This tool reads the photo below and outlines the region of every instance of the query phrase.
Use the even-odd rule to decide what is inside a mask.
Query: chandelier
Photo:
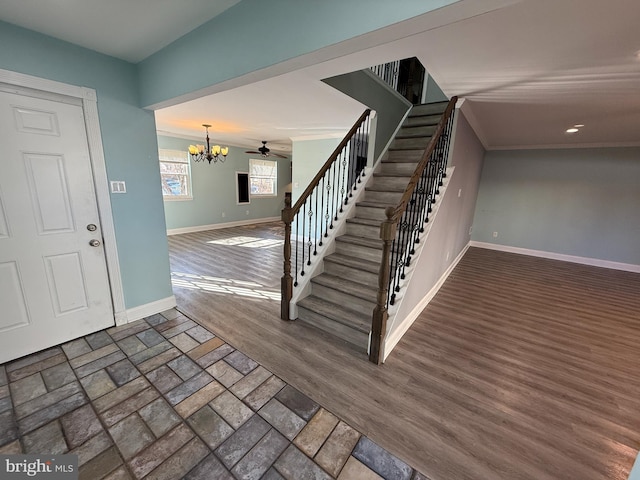
[[[215,163],[219,161],[224,162],[228,153],[229,147],[221,147],[217,145],[210,146],[210,140],[208,132],[208,128],[212,125],[204,124],[201,126],[205,127],[206,133],[206,148],[202,145],[190,145],[188,149],[192,159],[197,162],[208,160],[209,164],[213,161]]]

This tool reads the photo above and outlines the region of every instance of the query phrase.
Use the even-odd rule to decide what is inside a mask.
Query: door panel
[[[81,105],[0,91],[0,232],[0,359],[0,363],[114,325],[114,317],[88,148],[83,112]],[[89,224],[98,225],[97,231],[91,232],[85,227]]]
[[[79,251],[58,255],[45,257],[45,263],[48,282],[54,308],[54,314],[58,317],[65,314],[88,308],[87,293],[86,295],[84,275]]]
[[[24,163],[30,191],[32,204],[36,219],[39,234],[70,232],[75,230],[73,221],[68,188],[66,181],[66,173],[64,158],[59,155],[27,154],[22,155]]]
[[[3,314],[0,318],[0,333],[10,329],[25,326],[29,324],[29,317],[21,281],[16,262],[5,262],[0,264],[0,303],[3,309]]]

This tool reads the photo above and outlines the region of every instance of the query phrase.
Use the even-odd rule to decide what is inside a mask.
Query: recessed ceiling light
[[[575,133],[579,131],[579,129],[577,128],[570,128],[566,130],[566,133]]]

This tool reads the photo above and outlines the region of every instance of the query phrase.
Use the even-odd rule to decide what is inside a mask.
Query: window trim
[[[163,201],[189,201],[193,200],[192,171],[190,158],[188,152],[186,151],[175,149],[158,149],[159,159],[159,166],[163,163],[187,165],[187,173],[185,174],[187,181],[187,187],[188,195],[175,195],[165,194],[164,189],[162,191]],[[160,170],[161,182],[162,187],[162,179],[164,174]],[[184,155],[184,161],[177,160]]]
[[[249,193],[250,197],[263,198],[278,198],[278,161],[269,159],[249,158]],[[273,177],[256,176],[256,178],[273,178],[274,182],[274,193],[265,194],[255,193],[255,194],[251,191],[252,177],[253,179],[252,170],[252,161],[262,162],[270,162],[274,164],[275,170],[274,168],[275,174]]]

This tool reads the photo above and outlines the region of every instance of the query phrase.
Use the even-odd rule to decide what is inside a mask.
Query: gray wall
[[[557,150],[493,151],[486,154],[474,223],[473,240],[503,245],[609,261],[640,265],[640,148],[565,149]],[[497,238],[493,238],[493,232],[498,232]]]
[[[404,328],[407,317],[425,297],[469,242],[469,230],[472,224],[482,169],[484,150],[478,138],[461,111],[456,110],[455,131],[448,166],[456,166],[455,172],[449,182],[444,198],[439,198],[440,203],[439,210],[431,226],[426,245],[418,259],[409,285],[404,294],[404,298],[399,306],[394,322],[388,325],[388,339],[398,329]]]
[[[369,160],[371,167],[378,158],[387,144],[394,134],[399,124],[412,105],[397,92],[392,89],[369,70],[362,70],[322,80],[324,82],[376,111],[377,116],[375,136],[375,147],[374,158]]]
[[[225,163],[191,162],[193,200],[165,201],[164,206],[167,229],[187,228],[233,222],[248,222],[267,218],[280,217],[284,204],[284,192],[291,179],[291,159],[269,158],[278,161],[278,197],[251,197],[249,204],[237,205],[236,192],[236,172],[249,172],[249,158],[260,158],[260,156],[244,153],[249,148],[231,147]],[[167,136],[158,136],[158,148],[185,150],[197,141]],[[204,143],[201,139],[198,143]]]

